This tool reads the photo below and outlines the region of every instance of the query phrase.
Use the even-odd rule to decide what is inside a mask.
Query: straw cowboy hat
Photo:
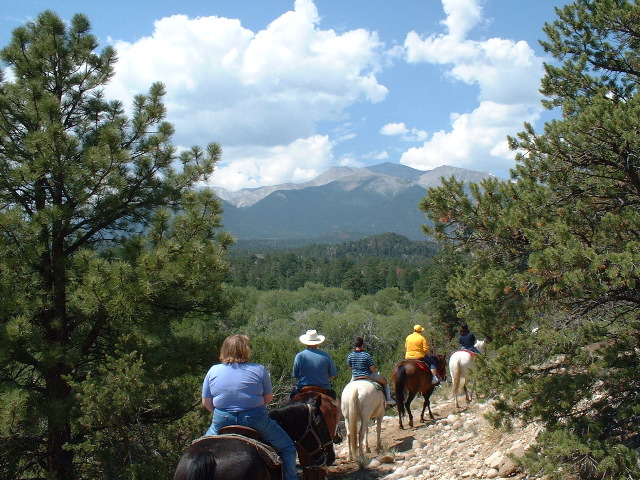
[[[424,331],[424,329],[421,325],[417,324],[414,327],[414,331],[416,332],[420,332]]]
[[[319,335],[316,330],[307,330],[307,332],[299,337],[300,342],[306,345],[318,345],[324,342],[325,338],[323,335]]]

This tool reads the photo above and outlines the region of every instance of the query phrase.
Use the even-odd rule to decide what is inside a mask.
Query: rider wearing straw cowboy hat
[[[428,364],[433,376],[432,383],[436,385],[440,383],[437,373],[435,359],[428,355],[430,351],[429,345],[424,337],[421,333],[425,330],[421,325],[417,324],[414,327],[414,332],[406,337],[405,344],[406,353],[404,358],[409,359],[422,360]]]
[[[309,386],[319,387],[325,390],[326,394],[333,398],[337,402],[336,421],[336,425],[339,423],[341,414],[340,403],[336,393],[333,389],[330,382],[337,376],[337,369],[330,355],[317,347],[326,340],[323,335],[318,334],[316,330],[307,330],[307,332],[299,337],[299,341],[307,347],[296,354],[294,361],[292,374],[298,381],[290,395],[290,399],[304,387]]]

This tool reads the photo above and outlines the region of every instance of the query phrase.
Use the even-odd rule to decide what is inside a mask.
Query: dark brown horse
[[[255,444],[255,440],[237,435],[219,435],[202,437],[193,442],[182,455],[176,469],[174,480],[215,480],[219,479],[238,480],[270,480],[274,478],[282,478],[282,466],[274,450],[262,449]],[[271,461],[265,459],[271,454]]]
[[[316,402],[320,397],[321,401],[321,409],[329,430],[335,437],[337,431],[337,427],[340,417],[340,408],[338,400],[329,396],[323,388],[314,386],[304,386],[291,398],[291,402]]]
[[[402,419],[406,412],[409,419],[409,426],[413,428],[413,418],[410,405],[412,401],[418,393],[422,394],[424,398],[424,402],[419,421],[424,422],[424,413],[427,408],[430,418],[435,419],[430,408],[430,397],[433,392],[435,385],[432,381],[433,375],[426,363],[416,360],[405,360],[396,364],[393,372],[392,379],[394,385],[398,411],[399,427],[403,429]],[[441,379],[446,379],[446,359],[445,355],[435,355],[437,376]],[[405,389],[409,393],[405,401]]]
[[[194,442],[183,454],[176,468],[174,480],[265,480],[275,478],[281,478],[279,470],[265,453],[263,448],[250,439],[239,438],[236,434],[203,437]],[[315,401],[292,403],[269,412],[270,417],[278,423],[292,439],[297,449],[305,480],[323,480],[326,476],[326,465],[333,463],[335,459],[331,434],[322,411],[325,407],[323,398],[318,397]]]
[[[324,390],[316,387],[304,387],[290,400],[290,404],[301,404],[315,405],[322,417],[327,428],[329,440],[323,441],[322,447],[326,454],[324,462],[319,462],[314,458],[316,452],[295,441],[298,457],[303,470],[303,480],[325,480],[327,473],[327,466],[332,465],[335,460],[335,453],[333,447],[333,442],[336,426],[336,416],[337,402],[324,392]],[[287,422],[287,413],[284,409],[279,411],[274,411],[269,415],[284,428],[283,424]]]

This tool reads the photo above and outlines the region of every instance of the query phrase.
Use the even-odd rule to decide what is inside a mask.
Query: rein
[[[333,443],[331,439],[327,442],[323,443],[317,432],[313,427],[313,418],[312,407],[310,404],[306,404],[308,411],[308,422],[305,431],[299,439],[294,441],[294,442],[299,454],[302,453],[306,456],[307,462],[303,463],[310,463],[306,466],[302,466],[303,469],[312,469],[325,467],[327,462],[327,457],[325,449]],[[316,449],[310,452],[302,445],[302,441],[309,435],[312,435],[318,445]],[[318,452],[322,452],[322,461],[311,466],[311,457],[317,454]]]

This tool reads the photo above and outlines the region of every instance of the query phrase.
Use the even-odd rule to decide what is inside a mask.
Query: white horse
[[[366,446],[366,452],[370,452],[368,441],[368,430],[371,419],[376,418],[377,450],[381,450],[381,424],[385,411],[385,399],[384,392],[378,389],[372,381],[366,380],[354,380],[347,384],[343,390],[341,397],[342,412],[345,418],[345,423],[349,447],[349,460],[353,460],[357,451],[360,456],[365,455],[363,450]],[[358,421],[360,421],[360,427],[358,432]]]
[[[467,389],[466,382],[466,375],[467,371],[473,364],[475,356],[464,350],[458,350],[451,355],[449,362],[450,375],[451,375],[453,383],[451,394],[452,398],[455,398],[456,407],[460,408],[458,400],[458,390],[462,387],[468,405],[472,401],[472,396]],[[475,342],[475,346],[481,353],[485,353],[485,340]]]

